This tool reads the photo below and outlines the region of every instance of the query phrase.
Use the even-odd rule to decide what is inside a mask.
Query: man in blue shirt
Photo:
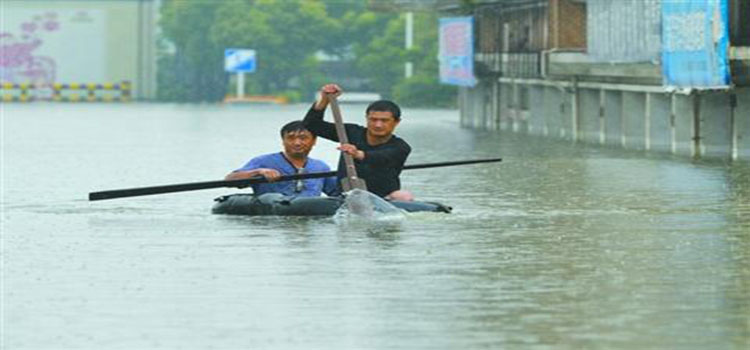
[[[332,177],[279,182],[275,182],[280,176],[305,173],[324,172],[330,171],[329,166],[322,161],[307,157],[316,141],[316,136],[306,129],[302,121],[294,121],[283,126],[280,133],[284,150],[281,152],[262,155],[251,159],[242,167],[225,176],[225,180],[247,179],[260,175],[268,179],[270,183],[255,184],[251,185],[255,195],[267,193],[280,193],[288,196],[309,197],[316,197],[324,193],[330,196],[340,195],[336,181],[336,177]]]

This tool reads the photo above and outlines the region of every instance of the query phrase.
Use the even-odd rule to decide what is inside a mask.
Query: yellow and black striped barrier
[[[106,83],[102,84],[86,83],[64,83],[44,84],[14,83],[0,83],[0,94],[2,102],[21,102],[44,101],[67,102],[126,102],[131,101],[132,84],[128,81],[124,81],[119,83]]]

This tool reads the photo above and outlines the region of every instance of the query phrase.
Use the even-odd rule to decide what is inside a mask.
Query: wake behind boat
[[[333,216],[346,201],[343,197],[291,197],[276,193],[269,193],[258,195],[241,193],[217,197],[211,213],[218,214],[255,216]],[[450,213],[453,208],[436,202],[414,201],[401,201],[393,200],[388,202],[395,207],[408,212],[427,212]]]

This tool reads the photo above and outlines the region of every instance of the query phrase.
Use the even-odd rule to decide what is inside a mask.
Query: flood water
[[[412,145],[410,164],[503,156],[503,163],[404,171],[401,182],[421,200],[440,201],[455,208],[452,214],[421,214],[387,222],[337,221],[330,218],[235,217],[210,214],[213,197],[240,191],[228,188],[88,202],[88,191],[218,180],[253,156],[280,150],[279,128],[289,120],[301,118],[309,105],[243,106],[132,104],[36,104],[2,104],[2,349],[600,349],[747,349],[750,345],[750,165],[711,163],[587,146],[511,134],[460,129],[458,111],[406,110],[397,132]],[[335,144],[321,139],[311,155],[335,166]],[[363,122],[364,105],[343,105],[346,121]]]

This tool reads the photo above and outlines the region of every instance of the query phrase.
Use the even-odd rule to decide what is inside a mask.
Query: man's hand
[[[266,168],[260,168],[247,171],[236,171],[228,174],[225,178],[226,181],[245,179],[249,179],[260,175],[266,178],[269,182],[273,182],[278,180],[281,176],[280,172],[274,169]]]
[[[322,110],[326,108],[330,101],[328,97],[330,95],[337,97],[341,95],[342,89],[338,85],[334,84],[327,84],[322,86],[318,95],[318,97],[315,105],[315,109]]]
[[[341,151],[351,155],[354,159],[362,161],[365,157],[365,152],[360,150],[358,150],[356,146],[352,144],[342,144],[336,148]]]
[[[263,176],[270,182],[274,182],[278,180],[281,176],[280,172],[274,169],[265,168],[264,168],[257,169],[258,173],[256,173]]]

